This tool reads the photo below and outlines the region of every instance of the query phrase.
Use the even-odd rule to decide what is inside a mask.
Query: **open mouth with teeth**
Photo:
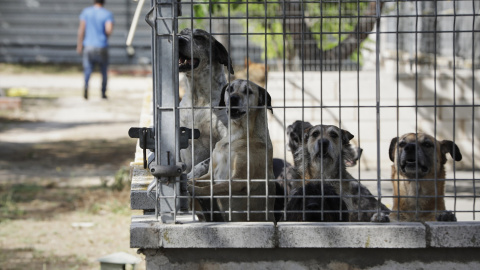
[[[417,173],[418,173],[420,177],[423,174],[425,174],[429,172],[429,168],[428,167],[416,162],[416,160],[412,159],[408,159],[404,161],[401,167],[402,171],[405,173]],[[418,168],[418,172],[417,172],[417,168]]]
[[[187,72],[191,70],[192,68],[192,61],[193,63],[193,69],[197,68],[199,64],[199,59],[195,58],[188,57],[184,55],[180,54],[178,63],[179,65],[179,71],[182,72]]]

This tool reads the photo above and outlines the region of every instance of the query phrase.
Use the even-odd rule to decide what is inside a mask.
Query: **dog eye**
[[[422,146],[429,148],[434,146],[429,142],[426,142],[422,143]]]
[[[399,143],[398,146],[400,147],[404,147],[406,144],[407,143],[403,141]]]
[[[207,38],[205,36],[201,35],[194,35],[194,38],[199,40],[206,41],[207,41]]]
[[[312,135],[313,137],[317,137],[319,134],[319,132],[317,131],[313,132]]]
[[[338,136],[338,134],[334,132],[330,132],[330,137],[333,138],[337,138]]]

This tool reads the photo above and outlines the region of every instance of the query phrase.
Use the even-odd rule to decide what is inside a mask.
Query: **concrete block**
[[[160,247],[159,240],[159,228],[156,226],[157,222],[132,222],[130,226],[130,248],[156,248]]]
[[[460,247],[464,248],[467,247],[480,247],[480,222],[426,222],[426,226],[429,228],[430,234],[430,241],[429,245],[432,247],[439,247],[443,248]]]
[[[149,171],[143,168],[143,162],[141,165],[137,164],[131,164],[132,170],[131,193],[131,209],[139,209],[141,210],[146,209],[155,209],[155,202],[148,197],[146,193],[148,186],[155,178],[151,175]]]
[[[131,229],[131,247],[156,248],[160,247],[167,248],[275,248],[275,228],[273,223],[269,222],[241,223],[232,222],[230,223],[203,223],[196,222],[181,224],[163,224],[159,222],[152,222],[146,223],[132,222]]]
[[[424,226],[420,223],[397,224],[399,223],[379,224],[351,223],[305,223],[278,223],[278,237],[279,247],[286,248],[329,248],[333,247],[338,248],[422,248],[426,247],[425,238],[426,231]]]

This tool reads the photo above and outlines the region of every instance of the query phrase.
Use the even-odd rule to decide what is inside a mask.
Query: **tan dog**
[[[342,211],[349,210],[348,220],[352,221],[363,221],[388,222],[388,216],[384,213],[389,213],[389,209],[385,205],[380,204],[381,211],[380,215],[376,215],[379,204],[377,200],[366,187],[362,185],[347,172],[344,157],[348,156],[351,151],[350,141],[354,136],[349,132],[332,125],[319,125],[308,128],[304,131],[305,135],[305,144],[299,148],[295,154],[298,175],[303,176],[311,182],[322,179],[331,181],[324,181],[332,186],[337,194],[341,194],[344,201],[348,209],[342,209]],[[323,194],[315,194],[320,197]]]
[[[444,199],[445,187],[445,174],[446,153],[449,153],[455,161],[459,161],[463,158],[456,144],[448,140],[438,141],[433,137],[424,133],[407,133],[398,138],[396,137],[391,140],[389,151],[389,157],[394,163],[392,166],[392,181],[394,193],[394,205],[390,217],[393,220],[406,221],[456,221],[456,217],[452,212],[446,211]]]
[[[212,187],[213,196],[232,196],[231,200],[227,197],[217,198],[217,203],[225,221],[274,221],[273,211],[265,215],[265,210],[274,211],[274,198],[265,199],[267,195],[275,195],[275,189],[272,158],[273,150],[266,121],[265,106],[271,107],[271,99],[268,93],[261,87],[246,80],[235,80],[223,88],[219,106],[227,106],[226,112],[230,119],[227,135],[216,144],[211,160],[211,170],[197,180],[209,180],[213,176],[214,183],[211,188],[209,182],[196,182],[194,187],[189,180],[188,191],[196,196],[210,196]],[[262,197],[247,199],[247,195]],[[247,211],[252,211],[247,218]],[[234,213],[240,210],[244,213]]]

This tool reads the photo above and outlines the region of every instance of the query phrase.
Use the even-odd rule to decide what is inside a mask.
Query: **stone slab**
[[[401,224],[397,223],[378,224],[368,223],[325,223],[309,222],[295,223],[290,222],[288,223],[278,223],[278,237],[279,247],[284,248],[422,248],[426,247],[425,237],[426,233],[425,227],[420,223],[405,223]]]
[[[427,222],[426,224],[430,231],[430,243],[429,243],[431,247],[445,248],[456,247],[480,247],[480,222]]]
[[[202,223],[196,222],[181,224],[165,224],[158,222],[132,222],[131,227],[131,248],[235,248],[275,248],[275,227],[273,223],[266,222],[244,223],[238,223],[234,222],[228,223]]]

